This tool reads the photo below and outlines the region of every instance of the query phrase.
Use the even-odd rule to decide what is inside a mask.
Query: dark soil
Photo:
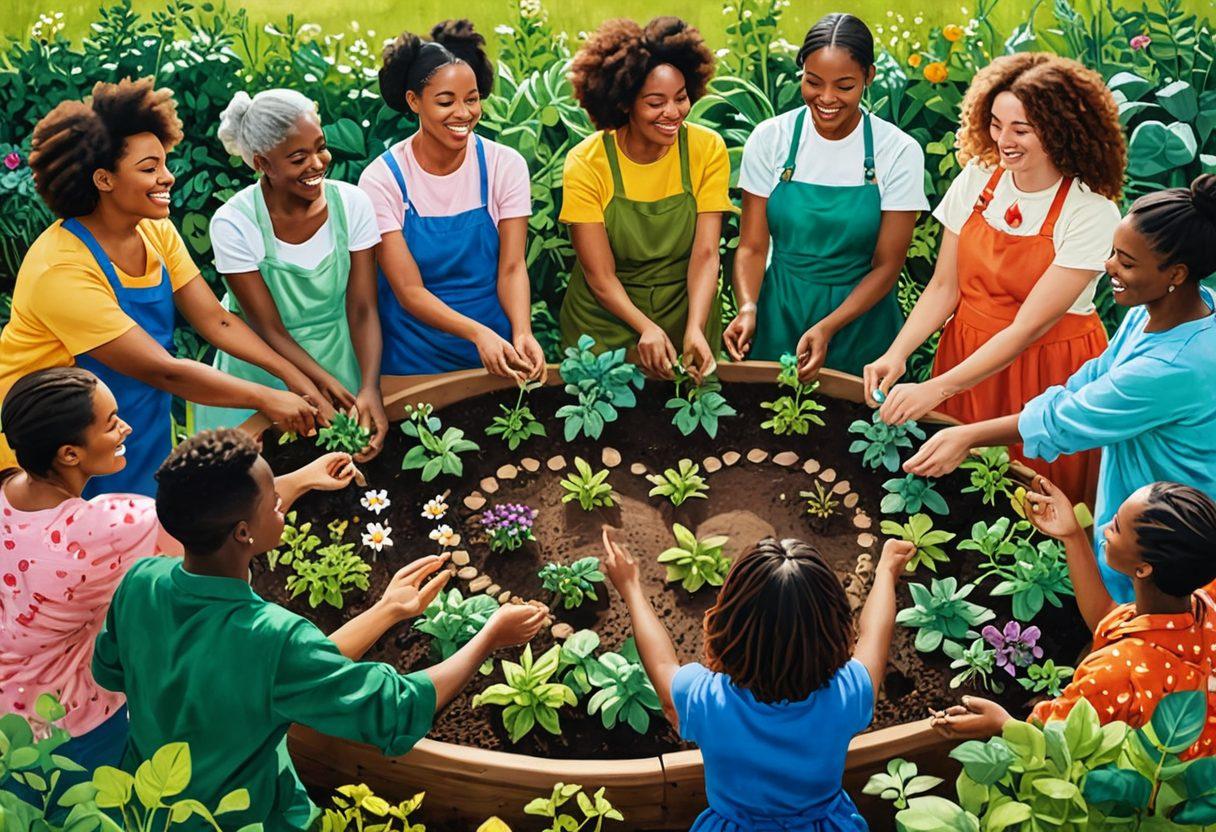
[[[483,450],[464,456],[464,475],[421,484],[416,471],[401,472],[400,461],[412,440],[394,428],[380,457],[363,468],[370,488],[387,488],[393,505],[376,519],[359,506],[364,489],[308,494],[295,505],[301,521],[311,519],[318,530],[334,519],[353,520],[346,539],[356,539],[358,526],[372,518],[391,525],[394,546],[377,556],[368,593],[352,592],[344,609],[310,609],[303,597],[289,601],[284,586],[287,570],[268,571],[263,563],[255,564],[254,585],[261,594],[310,618],[327,632],[368,607],[380,595],[394,571],[412,559],[436,552],[427,534],[435,524],[420,517],[424,502],[450,488],[448,523],[461,534],[473,566],[516,595],[549,603],[557,621],[598,632],[604,649],[618,649],[630,633],[627,615],[615,592],[606,586],[580,609],[565,611],[542,589],[536,573],[543,563],[600,554],[600,524],[612,524],[640,561],[649,597],[669,627],[682,661],[701,658],[701,619],[717,592],[710,586],[694,595],[664,580],[665,570],[654,558],[674,543],[670,525],[679,521],[698,535],[728,534],[727,554],[738,554],[764,535],[802,537],[815,545],[860,600],[865,585],[856,577],[859,553],[879,560],[882,482],[895,475],[862,467],[859,455],[848,453],[850,422],[870,415],[865,406],[823,398],[825,427],[813,427],[808,437],[777,437],[759,427],[765,417],[759,403],[775,396],[771,385],[728,384],[722,391],[741,416],[723,420],[718,438],[680,436],[663,407],[671,387],[649,381],[635,409],[624,411],[598,441],[561,439],[562,425],[552,414],[569,399],[558,385],[531,393],[529,404],[550,433],[511,451],[497,438],[483,434],[502,403],[514,405],[514,390],[473,398],[439,413],[445,424],[462,428]],[[538,728],[515,745],[509,742],[498,707],[470,708],[472,695],[501,680],[498,668],[490,677],[479,676],[437,719],[430,737],[445,741],[554,758],[633,758],[685,748],[657,713],[645,737],[623,724],[609,731],[581,705],[561,712],[562,735],[553,736]],[[927,708],[952,704],[965,690],[949,690],[949,660],[940,652],[927,656],[914,651],[913,631],[897,626],[887,676],[872,729],[924,718]],[[486,503],[521,502],[539,510],[534,542],[513,553],[493,554],[478,535],[477,515],[462,500],[508,462],[521,469],[518,478],[503,481]],[[609,478],[619,498],[618,507],[585,513],[575,504],[561,504],[561,477],[544,463],[561,453],[571,471],[574,456],[581,456],[599,470],[604,447],[618,449],[623,460]],[[734,450],[744,458],[708,476],[708,498],[673,507],[663,498],[646,496],[651,484],[629,471],[638,462],[654,473],[688,458],[696,462]],[[952,548],[978,519],[991,522],[1010,509],[983,505],[978,494],[963,494],[965,472],[943,479],[937,487],[950,504],[950,516],[934,518],[936,525],[958,535],[947,547],[953,562],[939,566],[938,576],[957,575],[962,583],[976,576],[976,564]],[[816,477],[803,471],[803,461],[814,458],[861,497],[857,508],[841,508],[824,528],[813,528],[798,492],[812,488]],[[1045,655],[1072,665],[1089,638],[1070,598],[1063,609],[1047,606],[1035,622],[1043,630]],[[366,656],[409,672],[431,664],[430,637],[402,624],[383,638]],[[276,471],[290,471],[319,453],[304,441],[281,447],[270,441],[266,451]],[[746,461],[752,448],[797,452],[800,462],[788,468]],[[997,699],[1016,715],[1026,715],[1032,702],[1026,692],[1012,681]],[[984,584],[970,599],[993,607],[998,627],[1011,617],[1008,599],[988,597]],[[857,510],[869,515],[877,542],[863,549],[853,517]],[[546,629],[531,645],[536,656],[554,643]],[[542,462],[539,472],[526,473],[519,462],[528,456]],[[912,580],[927,583],[933,575],[922,567]],[[910,604],[906,583],[900,589],[900,607]],[[451,584],[467,594],[467,582],[453,578]],[[495,659],[516,658],[516,651],[505,651]]]

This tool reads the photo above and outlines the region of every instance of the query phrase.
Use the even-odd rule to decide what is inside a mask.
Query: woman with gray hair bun
[[[379,451],[388,427],[380,392],[381,334],[377,310],[374,247],[380,241],[373,208],[368,196],[354,185],[324,178],[331,160],[315,103],[306,96],[289,89],[270,89],[251,96],[239,91],[223,112],[218,134],[226,149],[260,174],[258,181],[231,197],[214,215],[210,228],[216,266],[229,289],[223,304],[242,316],[271,346],[309,377],[328,400],[322,406],[323,418],[337,409],[356,414],[361,424],[373,431],[370,445],[356,459],[369,459]],[[199,429],[236,426],[251,414],[236,409],[200,407],[196,419]],[[220,351],[215,360],[216,367],[237,376],[267,383],[273,381],[260,369]]]

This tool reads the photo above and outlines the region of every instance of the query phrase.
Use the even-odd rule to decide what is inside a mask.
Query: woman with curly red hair
[[[692,104],[703,95],[714,68],[714,58],[696,29],[676,17],[658,17],[643,27],[628,19],[608,20],[589,38],[574,59],[570,76],[576,96],[598,130],[570,151],[565,161],[561,221],[569,225],[577,259],[559,316],[563,342],[570,346],[585,333],[595,338],[598,349],[636,348],[641,365],[656,377],[671,378],[681,350],[695,378],[712,371],[719,347],[721,328],[717,293],[722,213],[732,209],[728,194],[730,167],[724,141],[710,129],[685,123]]]
[[[1075,61],[1039,52],[1002,56],[977,73],[963,102],[958,156],[965,166],[934,213],[945,228],[934,275],[889,351],[864,369],[866,394],[872,403],[883,400],[880,415],[889,424],[915,419],[936,408],[963,421],[974,422],[1018,412],[1026,402],[1067,377],[1105,348],[1107,339],[1092,300],[1112,244],[1127,154],[1115,101],[1100,76]],[[1059,484],[1074,501],[1091,501],[1097,477],[1097,452],[1027,463]],[[903,375],[907,357],[944,324],[931,380],[920,384],[893,385]]]

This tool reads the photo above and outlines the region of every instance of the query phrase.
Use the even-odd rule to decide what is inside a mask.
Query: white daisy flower
[[[392,532],[392,528],[388,526],[373,522],[368,524],[362,536],[362,541],[363,545],[367,546],[379,553],[386,546],[392,547],[393,543],[390,536]]]
[[[383,511],[390,506],[391,502],[387,494],[387,490],[377,490],[373,489],[366,492],[362,498],[361,503],[364,508],[378,515]]]
[[[433,498],[425,504],[422,513],[423,518],[431,520],[440,520],[445,516],[449,506],[443,499],[442,495]]]
[[[429,536],[431,540],[438,542],[439,546],[443,548],[453,547],[459,545],[461,538],[459,534],[454,532],[450,526],[444,524],[435,529],[430,532]]]

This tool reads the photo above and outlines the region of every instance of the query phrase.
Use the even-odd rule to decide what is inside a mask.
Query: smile
[[[1111,277],[1111,288],[1114,293],[1121,293],[1125,291],[1127,287],[1123,282],[1116,278]]]
[[[1001,153],[1006,160],[1012,161],[1016,161],[1022,158],[1024,154],[1020,151],[1006,150],[1002,150]]]
[[[299,180],[304,185],[311,188],[319,186],[323,182],[324,176],[324,172]]]
[[[117,457],[121,457],[125,456],[126,451],[125,444],[121,444],[115,449],[114,456]]]
[[[170,191],[163,191],[153,192],[148,194],[148,198],[159,205],[168,206],[170,205]]]
[[[466,123],[464,124],[446,124],[445,127],[451,132],[460,137],[467,137],[471,129],[471,125]]]
[[[653,126],[658,131],[666,135],[675,135],[678,131],[681,125],[681,122],[655,122]]]
[[[819,115],[825,119],[829,119],[833,118],[842,111],[843,107],[839,106],[833,107],[827,107],[816,104],[814,108]]]

